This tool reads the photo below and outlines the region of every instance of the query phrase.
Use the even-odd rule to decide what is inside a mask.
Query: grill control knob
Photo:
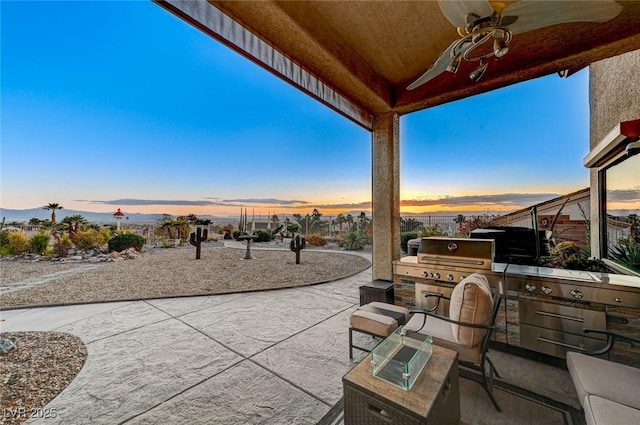
[[[428,278],[429,274],[427,271],[423,271],[422,274],[422,276],[426,278],[427,276]]]
[[[530,292],[534,292],[536,290],[536,286],[533,284],[529,282],[527,282],[525,286],[525,289]]]
[[[449,281],[453,281],[454,280],[454,276],[452,274],[448,274],[447,276],[447,280]]]
[[[552,293],[552,289],[550,287],[546,286],[542,286],[542,288],[541,289],[544,294],[549,295]]]
[[[440,274],[438,273],[434,273],[434,278],[436,279],[440,279]]]
[[[578,299],[582,299],[583,297],[584,296],[582,292],[578,290],[572,290],[570,293],[573,298]]]

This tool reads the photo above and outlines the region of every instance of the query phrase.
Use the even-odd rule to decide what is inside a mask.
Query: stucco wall
[[[590,147],[592,148],[602,140],[619,122],[632,120],[640,118],[640,49],[626,54],[590,64],[590,96]],[[600,196],[598,172],[595,168],[590,170],[590,198],[591,236],[591,254],[600,259],[604,254],[601,250]]]
[[[640,49],[632,52],[594,63],[590,67],[590,147],[594,146],[606,136],[619,122],[640,118]]]

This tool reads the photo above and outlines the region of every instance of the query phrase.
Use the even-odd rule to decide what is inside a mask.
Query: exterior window
[[[608,167],[603,172],[602,181],[604,185],[604,202],[603,227],[606,231],[604,238],[606,245],[605,256],[611,260],[640,274],[640,155],[630,156],[626,156]]]

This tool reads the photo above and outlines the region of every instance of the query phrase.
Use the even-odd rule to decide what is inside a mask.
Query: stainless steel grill
[[[493,270],[494,240],[450,238],[429,237],[422,239],[418,250],[417,261],[420,267],[420,277],[429,281],[424,283],[416,283],[415,287],[416,297],[416,307],[424,309],[434,308],[433,301],[428,301],[424,296],[425,292],[432,292],[441,293],[449,297],[456,284],[471,274],[480,273],[487,277],[492,289],[501,287],[502,272]],[[443,300],[438,307],[437,314],[448,315],[449,303]]]

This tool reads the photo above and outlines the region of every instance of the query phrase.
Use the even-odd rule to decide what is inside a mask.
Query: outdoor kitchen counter
[[[506,295],[496,323],[495,342],[562,357],[565,351],[538,345],[541,340],[556,340],[556,346],[562,347],[566,345],[589,351],[604,344],[592,338],[583,338],[582,328],[601,328],[638,338],[640,334],[640,277],[632,276],[500,263],[493,263],[490,270],[476,271],[486,275],[493,287],[501,286]],[[418,262],[416,256],[403,258],[393,263],[395,300],[396,304],[414,308],[416,304],[416,286],[431,285],[431,290],[448,294],[459,280],[474,271],[464,272],[454,267],[438,266],[439,278],[429,277],[436,268]],[[627,344],[617,343],[609,358],[625,363],[640,366],[640,347],[632,347]],[[447,281],[451,269],[455,279]]]
[[[619,286],[623,290],[635,290],[640,292],[640,277],[627,275],[607,273],[602,273],[578,270],[562,269],[538,266],[534,266],[510,264],[499,264],[505,268],[507,275],[515,275],[526,276],[534,278],[546,278],[573,281],[582,285],[597,284],[602,284]]]
[[[538,266],[533,266],[499,263],[492,263],[491,274],[506,274],[506,276],[525,278],[548,278],[561,283],[574,283],[583,286],[590,286],[605,289],[619,290],[640,293],[640,277],[627,275],[591,272],[576,270],[560,269]],[[420,264],[417,256],[406,256],[394,262],[394,274],[423,278],[424,265]],[[405,273],[396,273],[397,265],[404,266],[414,266],[412,272],[405,269]],[[640,309],[640,303],[635,307]]]

